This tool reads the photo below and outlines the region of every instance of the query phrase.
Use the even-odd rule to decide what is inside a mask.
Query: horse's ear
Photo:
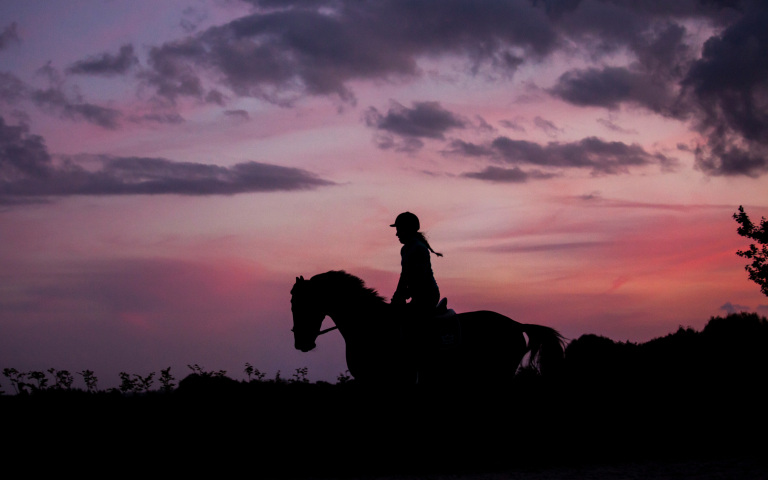
[[[304,277],[302,276],[300,276],[299,279],[300,281],[304,281]]]

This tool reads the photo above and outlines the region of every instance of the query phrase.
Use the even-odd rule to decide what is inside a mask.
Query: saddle
[[[455,311],[447,308],[447,298],[443,298],[437,305],[434,315],[431,320],[433,328],[433,341],[437,348],[443,350],[455,348],[461,344],[461,326]]]

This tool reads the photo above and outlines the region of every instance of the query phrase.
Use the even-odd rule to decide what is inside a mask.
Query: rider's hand
[[[403,308],[406,304],[406,300],[404,297],[400,296],[393,296],[390,303],[393,307],[400,309]]]

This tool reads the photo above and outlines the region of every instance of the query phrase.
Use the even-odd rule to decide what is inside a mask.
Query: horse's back
[[[461,313],[456,315],[458,321],[465,330],[476,332],[486,332],[491,335],[496,336],[502,335],[506,333],[511,334],[522,333],[522,324],[502,314],[492,311],[483,310]]]
[[[454,379],[458,377],[470,381],[486,382],[490,380],[499,380],[500,376],[512,376],[516,370],[526,351],[526,343],[521,324],[501,314],[491,311],[476,311],[462,313],[438,320],[439,351],[436,356],[445,372],[451,372]],[[446,336],[456,340],[453,344],[444,342]]]

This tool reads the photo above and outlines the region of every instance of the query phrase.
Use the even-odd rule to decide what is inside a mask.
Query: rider
[[[433,315],[440,298],[439,289],[434,277],[430,260],[430,251],[441,258],[442,254],[434,251],[426,239],[423,233],[419,232],[420,224],[418,217],[409,211],[399,214],[391,227],[396,227],[396,235],[403,246],[401,250],[401,263],[402,269],[399,281],[391,302],[395,306],[405,308],[408,315],[416,318],[419,323]],[[406,304],[407,298],[411,298],[411,302]]]

